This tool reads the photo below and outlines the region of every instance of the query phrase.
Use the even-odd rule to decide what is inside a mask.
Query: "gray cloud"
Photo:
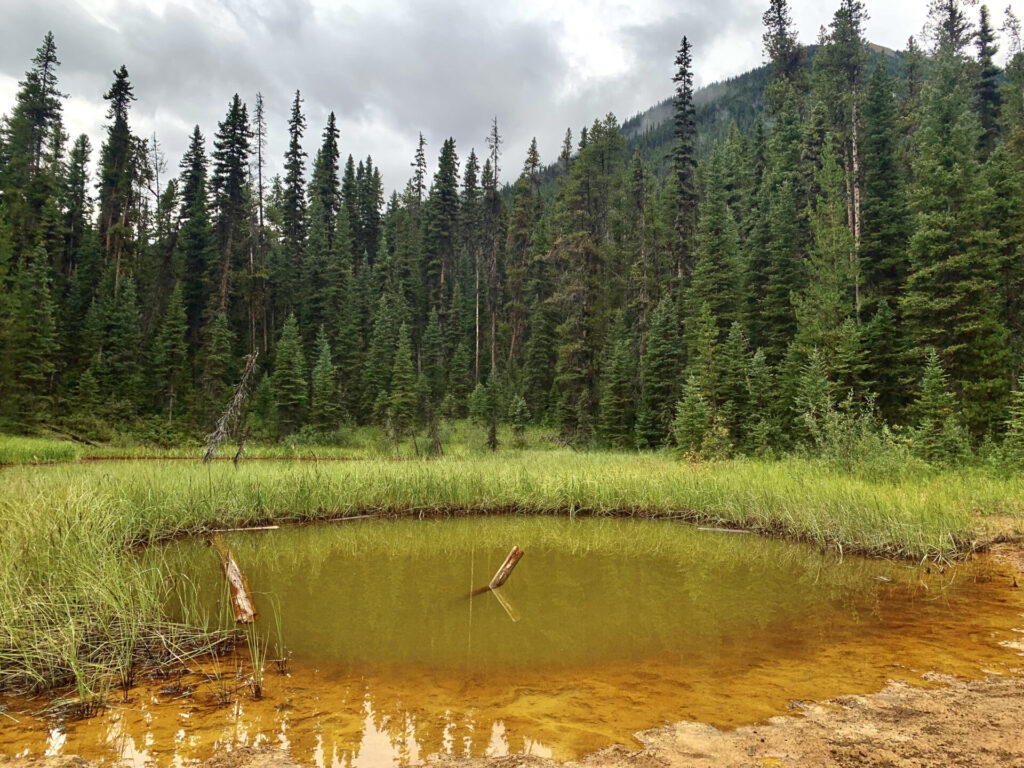
[[[144,135],[156,132],[174,169],[192,125],[198,122],[210,140],[233,92],[250,103],[260,90],[268,107],[271,165],[278,168],[286,142],[286,119],[295,88],[302,91],[308,123],[305,147],[312,157],[329,110],[339,118],[343,154],[375,157],[389,189],[404,186],[418,133],[424,132],[432,156],[446,137],[454,136],[462,159],[472,146],[481,152],[492,116],[496,115],[505,138],[505,178],[515,174],[531,137],[537,137],[545,161],[554,158],[567,125],[577,129],[612,110],[622,119],[670,95],[673,54],[683,33],[693,41],[698,84],[740,72],[760,62],[760,0],[691,0],[683,6],[659,0],[619,7],[616,0],[596,0],[584,7],[600,33],[582,43],[589,55],[621,57],[625,65],[589,71],[566,43],[576,21],[564,5],[547,7],[537,0],[522,7],[461,0],[397,0],[384,6],[360,0],[344,4],[322,0],[168,0],[165,5],[135,0],[0,0],[5,20],[5,45],[0,46],[0,74],[19,80],[45,31],[53,29],[62,61],[61,88],[73,96],[66,109],[70,129],[89,131],[98,147],[102,131],[103,96],[116,66],[127,65],[138,98],[131,117],[136,131]]]

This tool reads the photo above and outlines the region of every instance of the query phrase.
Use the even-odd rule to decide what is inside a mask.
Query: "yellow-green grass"
[[[29,437],[0,434],[0,465],[68,462],[108,459],[199,459],[205,454],[205,444],[197,439],[170,446],[155,445],[124,435],[105,442],[74,442],[54,435]],[[423,434],[402,439],[397,446],[376,426],[345,427],[335,433],[312,440],[308,437],[294,436],[277,441],[249,440],[244,448],[244,458],[255,459],[344,460],[374,458],[414,459],[426,453],[429,442]],[[451,457],[467,457],[485,455],[491,451],[486,444],[486,430],[466,420],[444,423],[440,431],[444,455]],[[501,425],[497,433],[501,450],[544,450],[558,448],[558,442],[552,430],[534,427],[526,430],[519,445],[509,425]],[[232,460],[238,448],[237,442],[224,442],[215,456],[221,460]]]
[[[0,465],[21,464],[36,464],[78,461],[82,455],[82,446],[73,442],[49,438],[8,435],[0,435]]]
[[[286,462],[260,461],[203,465],[196,461],[98,462],[37,467],[6,467],[0,475],[0,687],[45,689],[75,682],[84,694],[130,679],[140,665],[167,663],[202,645],[187,627],[169,624],[163,614],[167,584],[176,583],[157,557],[137,558],[131,549],[162,539],[224,528],[361,515],[505,514],[658,516],[744,529],[810,542],[818,548],[913,559],[952,558],[977,546],[994,518],[1018,527],[1024,520],[1024,479],[970,470],[953,473],[920,473],[898,482],[876,482],[799,459],[686,464],[666,454],[573,453],[562,449],[418,461]]]

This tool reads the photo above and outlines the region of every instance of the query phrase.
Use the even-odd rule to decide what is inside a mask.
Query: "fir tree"
[[[747,388],[751,425],[748,431],[745,445],[748,451],[757,454],[765,454],[775,442],[777,427],[774,413],[776,409],[773,402],[774,388],[772,373],[762,349],[757,349],[751,358],[747,371]]]
[[[207,176],[207,164],[203,137],[197,125],[192,134],[189,146],[181,162],[181,175],[180,179],[182,220],[175,246],[176,256],[182,280],[182,296],[188,321],[189,339],[194,345],[198,342],[203,310],[209,305],[218,285],[216,246],[208,209]]]
[[[335,368],[332,361],[330,344],[322,325],[316,339],[317,358],[312,373],[312,393],[309,423],[323,433],[329,432],[337,427],[339,418],[335,374]]]
[[[982,4],[980,11],[980,19],[975,41],[978,54],[977,61],[977,72],[974,88],[975,105],[982,130],[979,142],[979,147],[983,157],[988,157],[995,147],[999,137],[999,117],[1001,106],[1001,95],[999,85],[1000,71],[993,59],[999,49],[995,42],[995,33],[991,26],[988,8]]]
[[[921,379],[919,395],[913,407],[917,422],[913,434],[913,449],[915,454],[930,462],[948,462],[960,457],[966,450],[966,436],[956,414],[956,397],[950,390],[948,376],[942,366],[937,350],[929,349],[923,375]]]
[[[642,424],[638,418],[637,442],[640,447],[658,447],[663,444],[668,435],[670,425],[672,421],[680,371],[679,340],[675,310],[670,299],[666,297],[659,303],[653,315],[645,353],[641,365],[641,398],[647,424]]]
[[[382,394],[386,397],[390,391],[391,377],[394,364],[394,354],[398,343],[399,321],[398,312],[389,297],[385,295],[380,298],[374,318],[373,329],[362,373],[362,386],[363,400],[360,412],[367,416],[372,415],[376,418],[381,418],[385,415],[375,407]]]
[[[182,400],[188,385],[188,369],[187,320],[181,284],[176,282],[173,288],[158,332],[154,342],[151,374],[153,383],[153,390],[158,406],[162,409],[166,407],[169,420],[173,418],[175,408],[177,403]]]
[[[253,437],[260,439],[271,439],[277,437],[278,431],[276,405],[272,380],[270,375],[265,374],[261,379],[253,394],[252,404],[247,415],[247,425]]]
[[[690,376],[683,387],[682,395],[675,408],[675,416],[671,424],[672,432],[676,446],[685,453],[698,454],[713,423],[713,415],[712,410],[701,392],[701,385],[696,376]]]
[[[736,223],[727,201],[725,185],[725,160],[722,150],[715,150],[706,168],[704,200],[701,205],[697,233],[696,261],[688,291],[687,312],[692,317],[697,315],[704,304],[708,304],[723,334],[739,316],[740,267],[739,260],[739,243]],[[687,346],[692,348],[694,341],[691,337]]]
[[[412,346],[408,327],[404,322],[399,329],[391,377],[388,411],[392,426],[397,436],[401,437],[409,433],[413,428],[417,415],[416,376],[412,361]]]
[[[421,359],[421,368],[425,382],[428,401],[432,406],[439,403],[443,394],[445,382],[444,376],[445,370],[445,363],[443,358],[442,341],[438,314],[436,310],[432,310],[428,316],[422,340]]]
[[[336,222],[342,200],[339,172],[339,159],[340,155],[338,147],[339,132],[337,128],[335,114],[331,112],[324,130],[320,149],[315,157],[309,190],[310,204],[316,199],[319,203],[319,212],[323,222],[324,231],[328,234],[328,248],[334,247],[333,237],[336,227]]]
[[[245,237],[249,223],[249,196],[248,183],[252,133],[246,107],[236,93],[230,102],[226,118],[218,124],[218,130],[214,138],[213,167],[211,188],[215,226],[216,245],[219,256],[219,265],[212,270],[215,302],[211,299],[209,305],[211,312],[226,312],[229,308],[231,278],[248,254]]]
[[[721,403],[719,411],[723,424],[737,444],[745,439],[748,426],[759,415],[752,412],[749,392],[748,373],[751,363],[751,356],[748,343],[741,324],[737,321],[732,324],[720,351],[719,374],[719,395]]]
[[[106,259],[114,263],[114,289],[116,293],[120,283],[122,261],[130,244],[135,176],[137,169],[136,145],[128,124],[129,103],[135,99],[126,68],[122,65],[115,73],[114,83],[104,97],[109,103],[107,118],[110,122],[100,155],[99,214],[99,232]]]
[[[45,418],[50,413],[50,398],[57,347],[54,304],[51,292],[50,270],[45,249],[40,245],[35,248],[30,259],[21,265],[15,275],[11,297],[12,313],[5,346],[7,375],[0,381],[7,380],[3,409],[8,417],[29,421]]]
[[[865,128],[863,144],[864,164],[863,228],[859,256],[860,272],[863,278],[865,314],[870,318],[883,300],[887,300],[892,310],[902,290],[908,272],[907,243],[910,229],[904,180],[900,167],[896,104],[894,95],[895,85],[883,65],[877,65],[870,78],[863,113]]]
[[[1011,401],[1005,426],[1005,434],[1003,446],[1004,454],[1012,461],[1016,463],[1024,462],[1024,374],[1018,379],[1017,386],[1012,394]]]
[[[672,163],[676,181],[677,209],[675,223],[677,242],[676,276],[681,279],[688,276],[692,267],[692,243],[697,217],[696,166],[696,140],[697,136],[693,98],[693,79],[691,45],[684,35],[675,59],[676,72],[673,77],[675,87],[673,124],[675,143],[672,149]]]
[[[517,396],[513,399],[509,409],[508,418],[512,427],[513,439],[515,447],[521,449],[525,447],[525,432],[530,419],[530,413],[525,399],[521,396]]]
[[[134,278],[128,277],[123,279],[119,290],[114,289],[108,305],[106,333],[103,339],[104,389],[108,393],[116,414],[123,417],[134,414],[141,402],[143,382],[141,313]]]
[[[598,429],[599,437],[604,444],[621,448],[632,443],[633,413],[635,406],[635,374],[636,366],[632,341],[624,317],[621,313],[611,334],[611,347],[605,358],[605,368],[602,373]]]
[[[935,347],[940,358],[947,362],[954,386],[961,394],[966,427],[978,438],[1005,417],[1003,409],[1010,387],[1005,329],[1000,320],[1000,293],[998,289],[998,252],[988,213],[993,203],[992,192],[981,173],[976,153],[980,127],[970,104],[961,61],[940,50],[924,97],[923,112],[916,136],[918,155],[914,168],[913,206],[917,225],[910,243],[911,270],[902,307],[913,340],[918,348]]]
[[[289,435],[300,427],[304,419],[308,397],[308,386],[305,355],[303,351],[296,317],[291,313],[286,321],[276,347],[273,371],[273,384],[280,432],[284,435]]]
[[[795,424],[796,436],[808,443],[820,439],[823,427],[827,416],[834,406],[834,386],[828,375],[826,364],[823,356],[819,350],[812,348],[800,373],[796,395],[793,404],[793,410],[797,417]]]
[[[226,405],[234,384],[235,363],[233,353],[235,339],[225,313],[220,312],[203,328],[203,337],[197,360],[199,371],[196,383],[196,406],[194,410],[200,429],[207,431],[212,430]]]

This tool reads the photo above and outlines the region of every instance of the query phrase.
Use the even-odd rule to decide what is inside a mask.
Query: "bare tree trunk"
[[[855,86],[853,92],[851,117],[852,127],[852,140],[851,144],[853,183],[853,217],[854,251],[851,255],[851,265],[854,275],[855,309],[857,324],[861,321],[861,306],[862,302],[859,278],[859,257],[861,242],[861,178],[859,154],[857,91]]]
[[[494,233],[492,247],[488,286],[491,303],[491,372],[495,371],[496,367],[496,345],[497,341],[496,337],[497,315],[497,267],[498,247],[496,233]]]
[[[222,259],[220,282],[219,291],[220,291],[219,304],[219,309],[222,311],[226,310],[228,294],[228,281],[230,270],[231,252],[233,241],[233,227],[229,227],[228,237]]]
[[[474,355],[474,384],[480,384],[480,262],[480,252],[479,248],[475,248],[475,332]]]

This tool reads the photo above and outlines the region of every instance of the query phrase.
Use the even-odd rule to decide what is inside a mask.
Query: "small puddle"
[[[686,718],[729,728],[799,709],[801,701],[879,690],[892,677],[919,683],[927,670],[973,678],[1021,667],[1020,655],[1000,643],[1015,637],[1024,602],[1003,571],[982,558],[943,569],[823,554],[809,547],[665,522],[550,518],[467,518],[449,520],[363,521],[224,535],[249,580],[274,657],[276,614],[290,658],[287,677],[278,674],[268,660],[262,701],[240,693],[229,706],[216,705],[214,686],[198,674],[182,677],[180,689],[164,680],[144,683],[91,720],[61,723],[18,714],[18,701],[7,711],[21,722],[0,721],[0,752],[10,755],[76,754],[101,762],[167,766],[188,764],[240,746],[279,745],[303,764],[373,768],[422,762],[431,754],[459,756],[540,755],[566,761],[617,742],[637,746],[633,732]],[[146,552],[195,583],[211,617],[223,615],[224,590],[216,551],[198,540],[183,540]],[[485,585],[514,543],[525,549],[526,555],[500,593],[467,597],[472,589]]]

